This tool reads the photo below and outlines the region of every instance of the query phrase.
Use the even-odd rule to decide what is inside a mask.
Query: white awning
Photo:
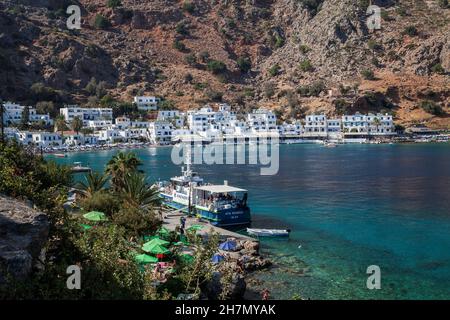
[[[213,193],[223,193],[242,192],[247,192],[247,190],[234,187],[226,185],[209,185],[205,186],[195,187],[195,190],[199,190],[208,192]]]

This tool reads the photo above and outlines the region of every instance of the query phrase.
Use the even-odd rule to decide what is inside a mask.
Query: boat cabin
[[[248,191],[247,190],[234,187],[225,184],[223,185],[207,185],[195,187],[193,192],[194,200],[195,205],[206,208],[210,210],[217,211],[241,208],[246,208],[247,206]]]

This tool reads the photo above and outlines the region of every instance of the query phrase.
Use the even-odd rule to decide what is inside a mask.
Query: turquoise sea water
[[[316,145],[280,145],[280,170],[276,176],[261,176],[258,166],[231,165],[195,166],[196,170],[209,182],[220,183],[225,179],[232,185],[248,189],[254,227],[289,227],[293,231],[289,240],[262,240],[262,252],[276,262],[275,268],[254,275],[256,289],[269,287],[273,298],[291,298],[294,294],[313,299],[450,299],[450,144],[416,144],[412,145],[346,145],[335,148],[326,148]],[[152,180],[167,179],[180,173],[180,168],[171,163],[171,147],[134,150],[144,162],[143,168]],[[56,161],[69,164],[78,161],[88,164],[95,170],[103,170],[106,163],[118,150],[72,154],[67,158]],[[378,265],[381,269],[381,290],[367,290],[366,285],[367,275],[366,270],[369,265]]]

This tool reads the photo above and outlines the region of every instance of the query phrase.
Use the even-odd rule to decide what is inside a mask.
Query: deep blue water
[[[411,145],[346,145],[335,148],[326,148],[316,145],[280,145],[280,170],[276,176],[261,176],[259,166],[239,165],[195,166],[196,170],[209,182],[221,183],[225,178],[232,185],[248,189],[254,227],[287,227],[292,229],[290,240],[262,240],[262,251],[276,262],[276,268],[254,275],[264,282],[258,286],[270,288],[273,298],[290,298],[296,293],[305,298],[323,299],[450,299],[450,144],[415,144]],[[180,169],[170,161],[171,148],[152,148],[135,151],[145,163],[144,168],[151,180],[166,179],[180,173]],[[106,163],[116,151],[71,154],[68,158],[56,160],[61,163],[71,163],[81,161],[96,170],[103,170]],[[368,265],[378,265],[381,269],[381,290],[368,290],[366,286]]]

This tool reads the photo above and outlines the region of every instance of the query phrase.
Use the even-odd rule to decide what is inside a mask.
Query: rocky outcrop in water
[[[29,275],[47,240],[49,229],[49,223],[46,215],[33,209],[32,207],[20,201],[1,195],[0,196],[0,285],[11,276],[19,280],[23,280]]]

